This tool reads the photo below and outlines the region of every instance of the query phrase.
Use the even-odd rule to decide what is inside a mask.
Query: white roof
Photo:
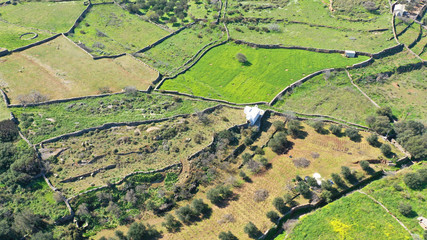
[[[254,125],[258,119],[258,118],[264,114],[264,110],[259,109],[257,105],[254,107],[246,106],[244,109],[244,113],[246,114],[246,118],[249,122],[250,120],[250,125]]]
[[[345,54],[346,56],[350,56],[354,57],[356,54],[356,52],[354,51],[349,50],[345,50]]]
[[[394,11],[403,11],[401,12],[405,11],[405,5],[403,4],[396,4],[394,7]]]

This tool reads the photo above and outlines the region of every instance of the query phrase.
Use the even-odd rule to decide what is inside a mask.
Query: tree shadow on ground
[[[253,64],[251,62],[247,61],[243,63],[242,62],[242,66],[250,66]]]

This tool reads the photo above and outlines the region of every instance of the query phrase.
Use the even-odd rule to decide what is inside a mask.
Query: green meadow
[[[269,101],[283,89],[292,83],[316,71],[328,68],[352,66],[351,65],[368,59],[368,57],[361,56],[352,59],[346,58],[340,54],[331,54],[319,53],[301,50],[275,49],[256,49],[243,45],[229,44],[214,48],[210,51],[192,68],[184,74],[180,75],[173,79],[167,80],[161,87],[161,89],[168,90],[174,90],[195,95],[226,100],[233,102],[242,103],[262,101]],[[235,58],[238,53],[244,54],[248,62],[242,63]]]

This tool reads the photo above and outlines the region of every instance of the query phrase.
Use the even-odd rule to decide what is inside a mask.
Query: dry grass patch
[[[157,78],[158,74],[156,71],[150,68],[128,55],[114,59],[106,59],[94,60],[82,50],[62,36],[45,44],[30,49],[23,52],[12,54],[1,59],[0,66],[0,74],[7,85],[8,94],[11,99],[12,103],[17,103],[17,96],[27,94],[34,90],[38,91],[51,99],[57,99],[98,94],[107,91],[118,92],[127,86],[133,86],[139,89],[147,89],[151,82]]]

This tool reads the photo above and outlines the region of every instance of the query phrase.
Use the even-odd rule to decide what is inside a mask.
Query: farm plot
[[[220,2],[218,1],[210,1],[206,0],[198,1],[200,0],[196,1],[189,1],[188,6],[189,4],[188,13],[188,14],[196,19],[205,19],[209,21],[212,21],[217,19],[220,8]]]
[[[26,95],[35,90],[46,96],[49,99],[58,99],[81,96],[98,94],[108,92],[120,92],[125,86],[133,86],[139,89],[145,90],[158,76],[158,72],[145,65],[128,55],[114,59],[106,59],[94,60],[70,41],[61,36],[47,43],[27,50],[22,52],[12,54],[1,59],[0,68],[0,74],[7,85],[5,88],[12,103],[18,103]]]
[[[230,44],[211,49],[197,64],[184,74],[179,75],[175,78],[166,81],[160,88],[166,90],[174,90],[195,95],[226,100],[239,103],[246,102],[269,101],[285,87],[309,74],[322,69],[336,67],[345,67],[365,60],[368,58],[363,56],[352,59],[346,58],[339,54],[328,54],[299,50],[277,49],[255,49],[244,45]],[[246,62],[242,63],[236,59],[237,54],[242,54],[246,57]]]
[[[9,119],[10,117],[10,113],[9,108],[8,110],[4,102],[0,96],[0,121],[2,120]]]
[[[52,34],[42,31],[40,31],[29,28],[22,27],[0,21],[0,48],[4,48],[10,50],[11,50],[42,40],[52,36]],[[34,37],[34,34],[26,36],[21,37],[21,35],[27,33],[31,33],[36,33],[37,37],[33,39],[28,39],[27,36]]]
[[[422,31],[421,36],[421,37],[418,41],[411,49],[413,51],[417,54],[422,58],[425,60],[427,60],[427,54],[426,56],[427,48],[427,30],[422,28],[421,31]]]
[[[344,28],[358,30],[372,30],[376,29],[389,28],[391,17],[388,1],[384,0],[375,1],[378,7],[376,11],[369,12],[368,10],[361,11],[359,6],[364,2],[360,1],[350,1],[342,0],[334,1],[333,3],[341,6],[345,4],[346,10],[340,9],[331,12],[328,6],[329,2],[325,1],[307,0],[300,0],[298,1],[277,1],[273,3],[269,1],[230,1],[228,9],[229,19],[233,21],[234,18],[259,19],[273,23],[276,21],[295,22],[302,22],[312,24],[318,24],[338,28]]]
[[[109,55],[120,54],[126,52],[135,52],[165,36],[170,33],[165,30],[153,24],[143,20],[136,15],[131,14],[113,3],[108,5],[98,5],[93,7],[84,19],[75,30],[70,37],[74,42],[82,44],[91,54],[98,55]]]
[[[0,19],[8,22],[26,27],[46,30],[57,33],[67,32],[74,22],[84,10],[87,7],[83,5],[83,1],[69,1],[57,3],[53,2],[24,2],[14,5],[12,4],[4,6],[0,8]]]
[[[219,27],[216,24],[209,28],[205,23],[201,22],[199,24],[195,25],[188,29],[186,29],[147,51],[146,52],[137,54],[137,57],[159,70],[164,75],[173,75],[189,60],[200,50],[206,45],[212,42],[226,39],[225,33],[221,31]]]
[[[224,107],[210,114],[194,116],[189,118],[181,118],[160,123],[145,125],[141,125],[137,127],[118,127],[100,131],[90,132],[80,137],[72,138],[53,143],[45,144],[41,150],[44,159],[50,162],[54,176],[49,177],[56,187],[60,187],[67,195],[73,195],[90,187],[103,185],[107,182],[115,182],[122,177],[135,171],[147,171],[155,169],[160,169],[172,164],[184,161],[193,153],[203,149],[212,139],[213,134],[237,124],[241,124],[245,122],[243,111]],[[74,177],[89,173],[107,166],[112,166],[111,169],[102,171],[93,176],[68,180]],[[51,157],[51,155],[60,152],[57,157]]]
[[[357,31],[336,29],[305,25],[306,24],[282,23],[237,24],[227,24],[232,38],[260,44],[282,44],[286,46],[297,46],[312,47],[328,49],[338,49],[342,50],[347,49],[358,51],[374,53],[389,47],[396,45],[391,29],[386,31],[376,32]],[[269,30],[271,29],[278,29],[276,30]]]
[[[348,196],[342,198],[306,216],[302,217],[291,233],[285,238],[276,238],[276,240],[291,239],[350,239],[354,238],[367,239],[412,239],[409,233],[394,219],[383,208],[368,197],[360,193],[356,192]]]
[[[189,100],[154,94],[135,93],[137,94],[130,94],[116,95],[95,99],[87,99],[78,101],[34,107],[16,108],[12,109],[16,116],[21,122],[20,126],[25,135],[34,143],[63,134],[92,127],[99,126],[106,123],[140,121],[169,117],[180,114],[189,114],[197,112],[216,105],[216,103]]]
[[[303,130],[306,134],[305,139],[288,139],[293,143],[293,147],[285,154],[277,155],[268,147],[264,148],[265,154],[261,156],[267,158],[271,166],[267,169],[257,173],[251,173],[246,167],[242,168],[250,177],[251,181],[247,184],[237,176],[238,171],[224,173],[221,181],[226,182],[234,178],[241,182],[233,190],[237,200],[229,201],[227,205],[219,207],[211,205],[213,211],[211,217],[200,222],[183,227],[179,233],[169,233],[165,231],[164,239],[198,239],[202,238],[217,239],[219,232],[231,231],[239,239],[248,239],[248,235],[244,233],[244,226],[251,220],[263,233],[273,225],[266,216],[267,211],[275,210],[272,202],[274,198],[281,197],[292,188],[292,180],[298,175],[302,177],[309,176],[316,172],[320,173],[327,180],[331,173],[339,172],[341,166],[348,166],[363,175],[362,171],[356,162],[360,160],[376,159],[381,154],[379,149],[371,147],[363,138],[361,142],[353,142],[346,137],[339,138],[331,134],[324,135],[316,133],[314,129],[303,123]],[[311,162],[307,168],[297,168],[291,160],[302,157],[306,158]],[[255,192],[261,189],[268,191],[268,197],[263,201],[254,201]],[[211,187],[201,188],[194,198],[202,198],[206,203],[206,193]],[[262,133],[260,139],[264,139],[267,134],[267,141],[271,136],[273,129],[267,127]],[[264,126],[271,126],[272,122],[284,118],[273,117],[266,122]],[[295,199],[300,203],[307,200],[299,198]],[[385,166],[375,166],[376,170]],[[360,133],[365,137],[367,133]]]
[[[424,67],[421,69],[399,74],[399,73],[394,74],[379,81],[366,81],[365,84],[361,85],[362,89],[375,101],[380,105],[385,106],[391,106],[393,113],[398,119],[405,120],[414,120],[427,123],[427,101],[426,103],[427,95],[427,69]]]
[[[417,40],[417,39],[421,32],[422,35],[422,27],[419,25],[413,22],[407,22],[403,21],[398,18],[397,17],[395,21],[396,27],[396,33],[398,37],[399,42],[400,42],[406,45],[410,45]]]
[[[331,116],[351,122],[364,125],[366,117],[374,115],[376,107],[352,85],[351,86],[350,80],[345,72],[336,73],[324,74],[317,76],[310,80],[295,88],[290,92],[282,97],[273,107],[281,111],[291,111],[308,114],[318,114]]]

